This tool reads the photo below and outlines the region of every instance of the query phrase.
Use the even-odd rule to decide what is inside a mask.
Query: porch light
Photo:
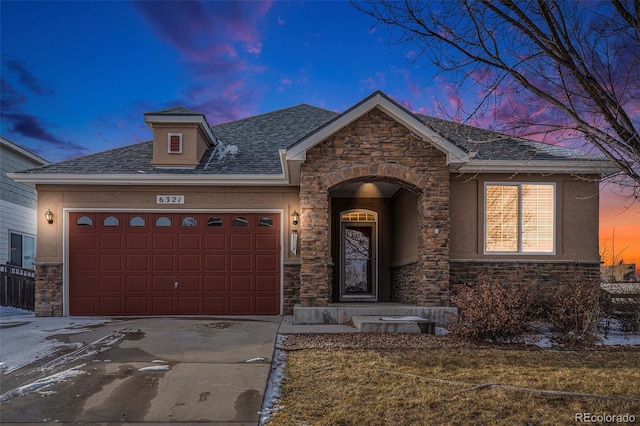
[[[292,221],[293,225],[298,225],[300,217],[299,213],[298,212],[294,210],[295,211],[291,214],[292,218]]]
[[[52,213],[49,208],[44,214],[46,220],[49,224],[53,224],[54,223],[53,218],[53,213]]]

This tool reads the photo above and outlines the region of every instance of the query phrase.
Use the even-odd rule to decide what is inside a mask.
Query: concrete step
[[[345,324],[351,321],[353,316],[416,316],[424,318],[434,322],[438,326],[445,327],[454,322],[458,312],[457,308],[453,307],[427,307],[401,304],[397,303],[364,303],[340,304],[336,303],[325,307],[302,307],[299,305],[295,305],[293,310],[294,324],[299,325],[336,324]]]
[[[352,321],[355,328],[361,332],[370,333],[374,332],[379,333],[409,333],[418,334],[422,333],[429,334],[435,334],[435,323],[427,319],[415,316],[361,316],[357,315],[352,317]]]

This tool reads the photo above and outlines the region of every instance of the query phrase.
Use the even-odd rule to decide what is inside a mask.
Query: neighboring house
[[[37,155],[3,137],[0,137],[0,264],[7,264],[27,269],[34,269],[36,250],[37,195],[34,188],[14,181],[7,176],[8,173],[49,164],[48,162]]]
[[[619,264],[602,267],[602,280],[606,282],[637,282],[637,277],[635,272],[636,270],[636,264],[632,264],[620,262]]]
[[[204,116],[181,107],[144,114],[144,119],[153,130],[153,140],[13,174],[12,179],[38,188],[37,315],[279,314],[316,309],[321,322],[324,308],[334,303],[390,302],[429,307],[449,307],[451,287],[493,278],[551,286],[573,281],[599,283],[598,222],[598,184],[602,175],[616,172],[606,159],[579,151],[513,137],[412,113],[379,91],[340,114],[304,104],[211,127]],[[54,224],[43,223],[45,210],[54,212]]]

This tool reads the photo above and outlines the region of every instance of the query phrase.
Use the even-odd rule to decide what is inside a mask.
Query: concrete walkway
[[[193,424],[257,425],[278,330],[282,316],[268,317],[164,318],[120,319],[105,324],[79,329],[77,333],[68,333],[49,337],[64,340],[74,346],[40,361],[2,376],[0,393],[6,400],[0,404],[0,423],[5,424],[31,423],[154,424],[171,423],[184,425]],[[29,327],[47,327],[47,318],[31,318],[6,330],[1,336],[3,346],[11,344],[11,336],[18,336],[21,330],[26,333]],[[45,387],[37,387],[48,380],[52,383]]]

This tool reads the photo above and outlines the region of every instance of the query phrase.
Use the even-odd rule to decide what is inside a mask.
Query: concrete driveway
[[[180,424],[200,423],[246,425],[257,425],[281,317],[205,317],[201,318],[167,318],[111,319],[106,323],[66,327],[43,335],[48,339],[62,340],[66,345],[36,362],[13,371],[4,370],[0,387],[0,420],[1,424],[20,423],[141,423],[154,424],[170,422]],[[0,323],[0,336],[3,353],[9,350],[12,340],[26,334],[30,328],[50,329],[56,319],[32,318]]]

